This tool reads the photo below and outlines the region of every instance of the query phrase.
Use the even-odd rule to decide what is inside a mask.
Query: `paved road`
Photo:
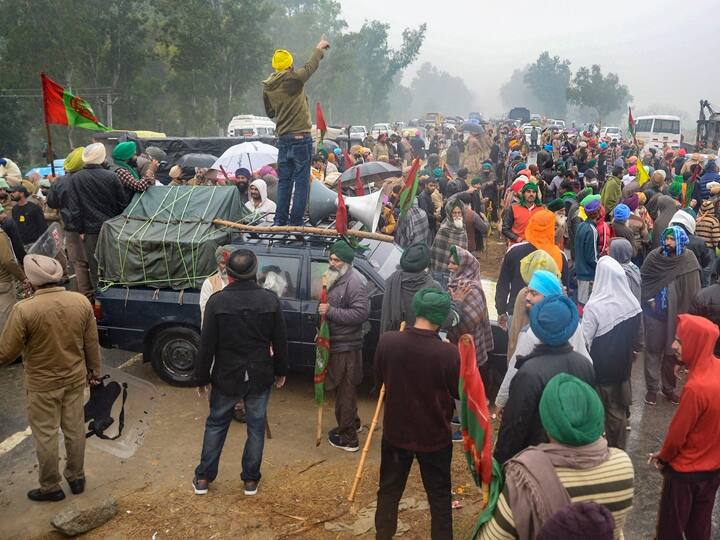
[[[122,494],[142,487],[143,483],[152,481],[154,485],[169,481],[177,481],[184,485],[189,482],[188,475],[199,448],[206,405],[199,402],[191,389],[170,388],[157,378],[149,365],[137,363],[127,368],[127,372],[152,382],[157,388],[158,405],[155,416],[151,421],[141,451],[127,460],[121,460],[89,445],[85,464],[93,483],[93,490],[82,497],[86,500],[108,494]],[[3,527],[0,538],[24,538],[47,531],[49,518],[59,509],[48,505],[38,506],[25,501],[24,493],[36,485],[36,466],[32,437],[22,436],[27,427],[21,365],[0,369],[0,445],[15,442],[7,438],[19,433],[19,441],[11,450],[3,452],[0,446],[0,523],[14,522],[12,535]],[[631,409],[631,428],[628,450],[635,467],[635,495],[634,508],[625,530],[626,537],[630,540],[653,538],[661,481],[660,475],[645,464],[647,454],[658,449],[675,408],[662,398],[653,407],[643,404],[644,385],[641,358],[633,369],[633,388],[635,399]],[[270,417],[273,429],[284,434],[276,444],[310,430],[313,415],[305,414],[311,407],[312,391],[308,377],[292,376],[288,386],[273,404]],[[300,457],[304,449],[286,440],[286,448],[270,446],[269,461],[287,460],[287,452],[292,452],[294,458]],[[133,357],[133,353],[104,350],[103,354],[105,363],[114,367],[120,366]],[[363,391],[360,401],[361,415],[366,419],[372,415],[374,400]],[[714,538],[720,538],[720,508],[716,505],[714,516]],[[279,454],[276,458],[271,454],[274,447]],[[171,447],[166,444],[169,438],[175,442]],[[378,448],[373,448],[372,455],[379,454]]]

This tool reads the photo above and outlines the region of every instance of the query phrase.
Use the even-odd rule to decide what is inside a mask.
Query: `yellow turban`
[[[274,53],[272,59],[272,67],[277,71],[283,71],[292,67],[293,63],[293,56],[289,51],[281,49],[277,49]]]
[[[529,283],[534,273],[539,270],[545,270],[555,274],[558,278],[561,277],[561,273],[551,255],[544,251],[539,249],[524,257],[520,262],[520,271],[523,281],[527,284]]]
[[[72,150],[67,156],[64,161],[64,167],[65,172],[74,172],[84,167],[84,163],[82,159],[82,154],[84,150],[84,147],[79,147]]]

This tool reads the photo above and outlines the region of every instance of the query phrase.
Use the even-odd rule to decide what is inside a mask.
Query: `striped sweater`
[[[702,215],[697,221],[695,235],[703,239],[707,247],[714,250],[720,241],[720,221],[715,217],[711,215]]]
[[[555,471],[570,497],[572,503],[592,501],[603,505],[612,513],[615,520],[615,539],[624,540],[623,529],[627,517],[631,511],[633,500],[633,485],[634,469],[629,456],[622,450],[615,448],[609,448],[610,455],[608,460],[599,466],[589,469],[556,468]],[[508,486],[506,484],[499,499],[492,519],[484,525],[477,537],[481,540],[513,540],[518,538],[511,508],[509,504]]]

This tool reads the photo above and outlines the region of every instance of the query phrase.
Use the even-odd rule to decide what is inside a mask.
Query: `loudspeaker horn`
[[[350,217],[359,221],[371,232],[375,232],[382,210],[382,190],[367,195],[358,197],[348,197],[344,198]],[[311,225],[317,225],[336,211],[338,198],[337,193],[319,181],[312,180],[308,208]]]

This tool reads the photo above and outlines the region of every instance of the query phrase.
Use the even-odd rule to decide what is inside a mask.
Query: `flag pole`
[[[319,403],[317,407],[316,437],[316,447],[320,446],[322,438],[322,429],[323,407],[323,403]],[[328,287],[329,281],[328,276],[324,274],[322,277],[322,297],[321,301],[325,300],[324,296],[326,293]],[[320,331],[325,317],[326,316],[322,315],[318,332],[319,337]],[[324,380],[323,382],[323,388],[324,386]],[[324,395],[323,400],[324,402]]]
[[[50,162],[52,176],[55,177],[56,175],[54,163],[54,156],[52,148],[52,140],[50,127],[46,119],[45,124],[48,144],[47,148],[47,152],[48,158]]]
[[[380,390],[374,415],[371,422],[367,439],[363,448],[360,461],[357,468],[355,477],[348,499],[349,502],[353,502],[358,488],[363,475],[363,471],[368,452],[372,441],[373,435],[377,425],[379,417],[383,404],[386,391],[384,382]],[[405,328],[406,324],[403,320],[400,327],[401,333]]]

